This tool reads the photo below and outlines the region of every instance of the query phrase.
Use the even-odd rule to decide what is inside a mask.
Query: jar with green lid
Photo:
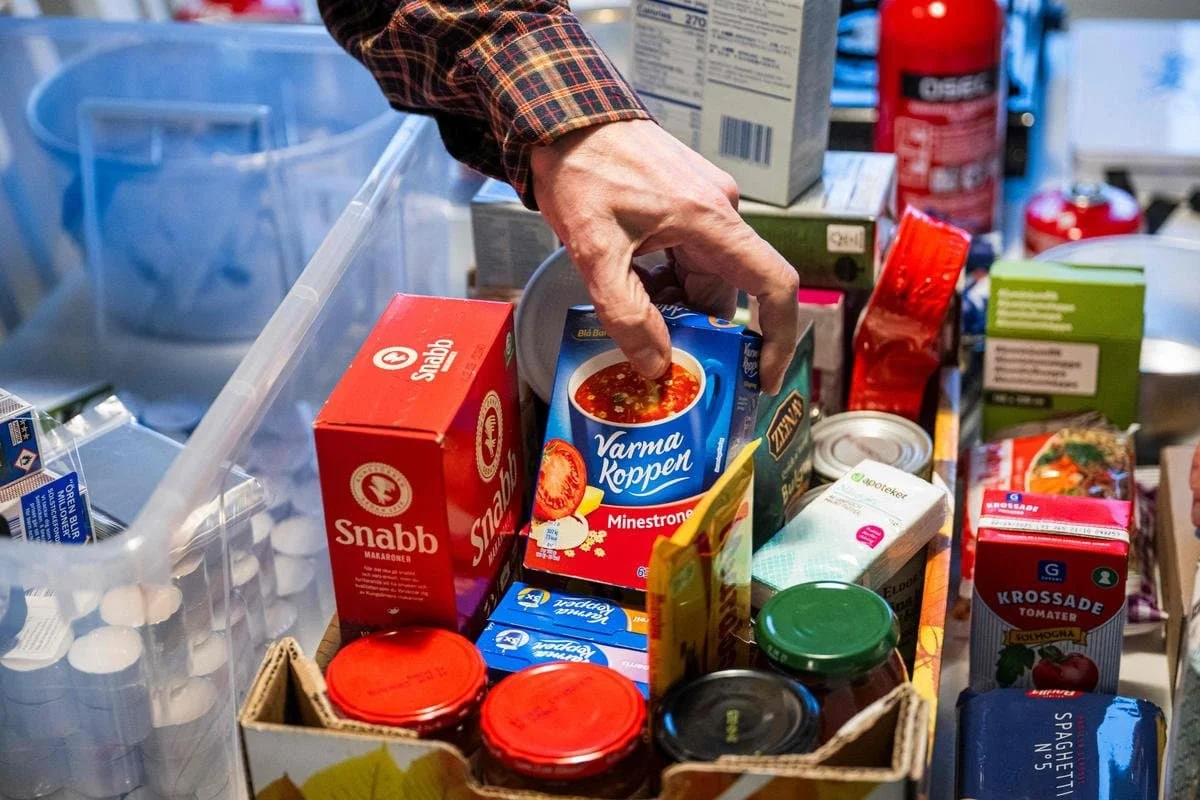
[[[849,719],[909,679],[897,646],[900,628],[891,607],[879,595],[858,585],[822,580],[781,590],[764,605],[756,621],[756,641],[771,667],[799,681],[813,694],[821,708],[821,743],[830,739]]]

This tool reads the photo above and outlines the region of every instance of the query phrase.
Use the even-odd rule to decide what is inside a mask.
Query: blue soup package
[[[626,607],[605,599],[550,590],[525,584],[515,581],[491,615],[490,620],[501,625],[512,625],[549,634],[560,634],[614,647],[645,651],[648,646],[647,639],[648,617],[645,611]]]
[[[1165,725],[1162,711],[1149,701],[1119,696],[1060,690],[997,689],[979,694],[964,691],[959,700],[958,798],[965,800],[1153,800],[1159,796],[1160,767],[1165,741]]]

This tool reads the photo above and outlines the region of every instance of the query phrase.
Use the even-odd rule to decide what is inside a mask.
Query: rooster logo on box
[[[500,439],[503,428],[503,421],[501,399],[496,391],[489,391],[485,396],[481,405],[477,422],[475,442],[477,468],[481,479],[489,483],[496,475],[500,462]]]
[[[350,481],[352,493],[356,501],[364,510],[381,517],[391,517],[400,515],[409,508],[412,500],[412,492],[410,484],[403,474],[391,466],[377,461],[361,465],[353,474]]]

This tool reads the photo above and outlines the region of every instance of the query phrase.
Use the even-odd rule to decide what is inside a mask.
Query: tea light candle
[[[312,517],[296,515],[282,521],[275,525],[271,531],[270,536],[274,548],[277,553],[297,557],[311,557],[324,553],[328,548],[326,533],[321,523]]]
[[[187,635],[191,641],[197,641],[208,636],[212,628],[212,609],[207,570],[203,552],[196,552],[187,554],[175,564],[172,573],[172,581],[183,595],[184,621]]]
[[[311,518],[320,518],[323,511],[322,500],[319,478],[307,470],[299,476],[292,478],[290,498],[293,509],[299,514]]]
[[[227,555],[222,541],[218,536],[204,547],[205,567],[208,576],[211,606],[214,617],[219,613],[223,613],[227,601],[226,570]]]
[[[6,729],[0,737],[0,789],[5,797],[15,800],[32,800],[50,795],[67,783],[69,776],[65,751],[59,742],[31,742],[20,735]]]
[[[190,673],[193,677],[206,678],[212,682],[219,696],[223,698],[227,696],[229,691],[229,651],[226,635],[222,633],[214,633],[201,642],[193,644],[191,654],[191,668]]]
[[[181,795],[189,796],[196,795],[201,788],[220,782],[218,776],[227,777],[231,772],[229,752],[233,745],[230,732],[225,732],[213,742],[189,750],[186,754],[159,759],[148,755],[144,756],[145,777],[147,785],[166,795],[173,797]]]
[[[267,606],[265,614],[268,634],[268,639],[275,640],[288,636],[293,636],[297,620],[297,610],[290,602],[283,600],[276,600]]]
[[[71,593],[72,599],[74,605],[72,621],[72,627],[76,636],[81,636],[87,633],[103,624],[99,611],[99,607],[102,596],[100,592],[90,591],[76,591]]]
[[[75,640],[74,634],[68,629],[59,633],[59,643],[52,651],[48,651],[45,657],[29,659],[7,656],[0,659],[0,686],[6,699],[23,704],[43,704],[64,697],[70,690],[70,675],[66,660],[66,656]],[[35,619],[30,619],[21,635],[32,634],[31,626],[39,624]]]
[[[139,630],[154,661],[154,674],[169,677],[182,675],[186,670],[187,649],[187,630],[183,617],[183,594],[176,586],[151,586],[129,585],[111,588],[101,601],[101,618],[107,625],[131,627]]]
[[[260,644],[266,641],[266,627],[264,601],[260,576],[261,572],[258,560],[254,556],[247,553],[235,553],[232,560],[231,574],[232,594],[233,602],[241,602],[245,609],[251,640],[254,644]]]
[[[121,703],[124,696],[131,696],[135,699],[147,693],[142,668],[144,649],[142,638],[134,629],[127,627],[103,626],[75,640],[67,653],[76,695],[82,703],[97,708],[107,708]]]
[[[251,520],[252,540],[251,553],[259,562],[262,591],[265,600],[276,596],[277,591],[274,564],[274,549],[271,543],[270,534],[274,524],[270,514],[264,512],[254,515]]]
[[[219,724],[216,712],[220,705],[217,691],[211,681],[203,678],[192,678],[178,688],[163,695],[155,701],[153,715],[153,730],[143,746],[143,754],[148,759],[158,761],[187,758],[194,752],[228,735],[228,730]]]
[[[144,777],[141,755],[137,747],[97,746],[84,734],[67,741],[67,759],[72,787],[89,797],[100,798],[122,795],[140,785]]]

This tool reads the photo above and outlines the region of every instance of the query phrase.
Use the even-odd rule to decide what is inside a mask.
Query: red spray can
[[[875,132],[875,150],[896,153],[898,162],[897,197],[901,213],[909,204],[976,234],[997,228],[1002,190],[1001,155],[1003,146],[1005,85],[1003,63],[1004,12],[995,0],[883,0],[880,6],[879,82],[879,112]]]

